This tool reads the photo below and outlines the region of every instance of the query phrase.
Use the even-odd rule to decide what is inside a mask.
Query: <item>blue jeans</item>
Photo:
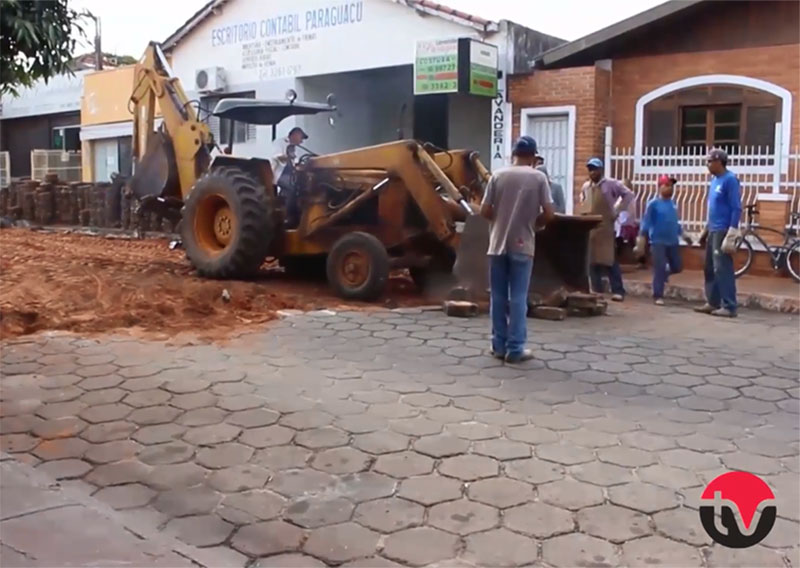
[[[602,293],[604,289],[602,279],[604,275],[608,276],[609,281],[612,294],[617,294],[625,296],[626,292],[624,288],[621,269],[619,263],[615,260],[613,266],[608,266],[595,264],[590,266],[591,289],[596,293]]]
[[[704,271],[706,301],[714,308],[724,307],[735,314],[737,310],[736,289],[733,260],[732,256],[721,251],[721,246],[728,231],[722,231],[711,231],[708,236],[706,251]]]
[[[490,308],[492,324],[492,348],[495,353],[515,356],[521,354],[525,346],[527,338],[527,320],[528,294],[533,264],[533,257],[519,253],[510,253],[503,255],[490,255],[490,279],[491,297]]]
[[[681,272],[682,268],[682,262],[679,245],[652,244],[651,248],[653,265],[653,278],[652,285],[654,298],[659,299],[663,298],[665,285],[668,280],[669,275]]]

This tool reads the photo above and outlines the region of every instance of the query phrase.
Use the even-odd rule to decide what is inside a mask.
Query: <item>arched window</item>
[[[763,152],[774,152],[775,124],[781,121],[782,99],[769,92],[745,86],[730,84],[706,84],[673,91],[651,101],[644,106],[644,145],[651,148],[678,147],[687,150],[700,150],[712,146],[726,148],[729,153],[739,153],[742,147],[761,147]]]

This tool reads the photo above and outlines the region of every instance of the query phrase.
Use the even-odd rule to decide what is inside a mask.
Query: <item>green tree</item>
[[[52,77],[64,73],[73,73],[69,65],[78,40],[85,35],[82,26],[83,14],[67,7],[67,0],[0,0],[0,95],[9,94],[17,95],[17,87],[28,87],[41,78],[46,82]]]

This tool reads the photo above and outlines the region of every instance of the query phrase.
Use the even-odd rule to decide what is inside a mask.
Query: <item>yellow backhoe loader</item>
[[[486,290],[485,241],[489,238],[486,223],[476,213],[489,174],[475,153],[468,150],[444,151],[409,139],[322,156],[307,152],[281,177],[297,197],[299,216],[289,219],[284,188],[278,187],[268,158],[240,158],[232,155],[233,136],[224,150],[212,158],[214,149],[219,147],[180,85],[158,44],[151,42],[136,68],[131,100],[134,114],[134,173],[129,186],[144,208],[168,211],[181,218],[181,237],[188,259],[201,276],[213,278],[242,278],[254,273],[270,256],[289,270],[324,271],[333,290],[346,299],[373,300],[382,293],[391,269],[408,268],[417,284],[424,285],[432,271],[451,273],[458,253],[468,260],[459,259],[455,272],[474,290]],[[221,119],[271,126],[274,140],[275,126],[286,117],[336,111],[331,99],[326,104],[299,102],[292,98],[281,102],[231,98],[220,100],[212,113]],[[576,289],[588,288],[587,269],[580,260],[572,269]],[[564,225],[562,232],[587,235],[586,224]],[[164,119],[161,128],[154,132],[156,102]],[[536,256],[552,257],[559,266],[559,255],[544,251]]]

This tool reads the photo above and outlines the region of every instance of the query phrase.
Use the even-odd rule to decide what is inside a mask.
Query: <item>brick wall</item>
[[[576,68],[553,70],[539,70],[527,75],[512,76],[509,80],[509,100],[512,104],[512,137],[517,138],[520,133],[521,109],[535,107],[574,105],[576,109],[575,158],[574,184],[578,190],[586,178],[585,161],[593,155],[602,155],[603,149],[602,134],[598,135],[597,124],[606,119],[597,115],[597,87],[596,83],[598,72],[594,67],[580,67]],[[601,80],[601,82],[610,80],[610,76]],[[599,73],[609,75],[604,70]]]
[[[613,145],[623,147],[632,146],[634,141],[635,107],[637,100],[647,93],[663,85],[689,77],[710,74],[726,74],[746,76],[771,82],[789,90],[793,94],[792,145],[800,143],[800,60],[798,44],[766,47],[753,47],[745,49],[649,56],[614,60],[611,81],[612,103],[610,115],[614,133]]]

